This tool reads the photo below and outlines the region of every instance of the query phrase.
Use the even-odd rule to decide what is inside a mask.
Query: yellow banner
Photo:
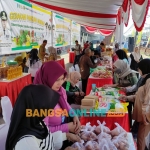
[[[49,11],[47,10],[34,5],[32,5],[33,10],[34,9],[42,12],[50,15],[52,14],[51,11]]]
[[[142,31],[138,33],[137,42],[136,40],[136,45],[139,45],[141,41],[142,37]]]

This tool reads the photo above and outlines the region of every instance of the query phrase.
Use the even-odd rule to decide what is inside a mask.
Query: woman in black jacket
[[[138,47],[135,47],[134,51],[130,54],[131,59],[131,63],[130,68],[133,70],[138,71],[138,62],[140,62],[143,58],[141,54],[140,55],[140,51]]]

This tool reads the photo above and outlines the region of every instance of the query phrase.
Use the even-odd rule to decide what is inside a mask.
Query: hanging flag
[[[136,33],[135,29],[133,29],[131,34],[133,38],[134,36],[135,38],[135,33]]]
[[[111,43],[114,43],[114,33],[111,39]]]

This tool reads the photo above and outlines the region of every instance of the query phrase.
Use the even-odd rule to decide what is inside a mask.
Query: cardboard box
[[[83,106],[95,106],[95,99],[82,99],[81,104]]]
[[[98,100],[100,98],[97,96],[88,95],[83,98],[88,99],[93,99]]]
[[[85,109],[86,111],[87,112],[91,112],[89,111],[95,109],[95,107],[93,106],[82,106],[81,104],[81,109]]]

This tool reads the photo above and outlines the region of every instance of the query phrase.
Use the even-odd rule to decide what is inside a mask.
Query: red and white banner
[[[139,32],[143,29],[146,19],[147,14],[148,12],[149,4],[149,0],[131,0],[132,13],[132,17],[134,24],[135,27],[138,32]]]

